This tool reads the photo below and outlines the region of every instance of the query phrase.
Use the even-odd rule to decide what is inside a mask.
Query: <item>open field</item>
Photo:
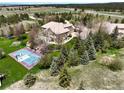
[[[85,13],[97,14],[100,15],[109,16],[117,18],[124,18],[124,16],[122,14],[118,13],[114,13],[106,12],[97,11],[93,11],[87,10],[89,11],[85,11]]]
[[[26,10],[8,10],[10,11],[4,10],[0,10],[0,15],[7,15],[5,16],[15,14],[28,13],[29,15],[33,15],[35,13],[59,13],[57,12],[62,13],[66,13],[64,12],[69,13],[70,12],[74,13],[78,13],[78,10],[77,12],[73,10],[75,9],[64,8],[60,8],[48,7],[47,7],[43,7],[39,8],[30,8]]]

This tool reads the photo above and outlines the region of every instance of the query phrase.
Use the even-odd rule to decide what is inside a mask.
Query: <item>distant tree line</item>
[[[15,14],[7,16],[7,17],[3,15],[0,15],[0,26],[6,24],[11,24],[18,23],[20,21],[25,20],[29,20],[29,15],[26,13],[22,14]]]
[[[76,8],[85,9],[90,9],[99,10],[110,11],[114,11],[118,10],[123,11],[124,7],[124,3],[122,2],[118,3],[120,2],[116,3],[102,3],[88,4],[53,4],[49,5],[51,4],[43,5],[38,5],[41,6],[49,7],[50,6],[60,8],[64,8],[62,7],[67,8],[74,8],[78,9]]]

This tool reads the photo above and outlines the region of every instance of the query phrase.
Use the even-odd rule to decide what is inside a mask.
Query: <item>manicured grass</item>
[[[69,49],[73,48],[74,44],[75,46],[76,38],[73,38],[73,39],[66,43],[65,46]]]
[[[6,57],[0,60],[0,73],[2,73],[6,74],[6,78],[7,79],[3,80],[2,88],[1,86],[0,89],[3,89],[7,87],[17,81],[23,78],[25,74],[29,72],[35,73],[40,70],[38,68],[36,65],[33,69],[32,69],[29,71],[24,67],[9,56],[8,54],[17,50],[26,47],[22,45],[21,45],[13,47],[10,47],[10,46],[14,40],[15,39],[8,40],[10,39],[3,38],[1,39],[0,37],[0,48],[3,48],[6,54]]]

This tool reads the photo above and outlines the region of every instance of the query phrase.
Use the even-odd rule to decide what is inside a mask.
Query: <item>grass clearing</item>
[[[2,73],[6,74],[6,78],[7,79],[3,80],[2,88],[1,86],[0,89],[3,89],[7,87],[13,83],[17,81],[22,79],[26,73],[30,72],[35,73],[40,70],[38,68],[36,65],[33,69],[32,69],[29,71],[24,67],[9,56],[8,54],[17,50],[26,47],[22,45],[10,47],[10,46],[14,40],[15,39],[12,39],[0,38],[0,48],[3,48],[6,54],[6,57],[0,60],[0,73]]]

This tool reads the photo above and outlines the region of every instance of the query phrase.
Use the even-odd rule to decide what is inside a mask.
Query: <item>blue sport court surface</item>
[[[12,53],[8,54],[18,62],[28,69],[30,69],[34,67],[39,61],[41,57],[41,54],[36,54],[38,53],[31,51],[33,50],[26,48],[22,48],[24,49],[21,49]]]

